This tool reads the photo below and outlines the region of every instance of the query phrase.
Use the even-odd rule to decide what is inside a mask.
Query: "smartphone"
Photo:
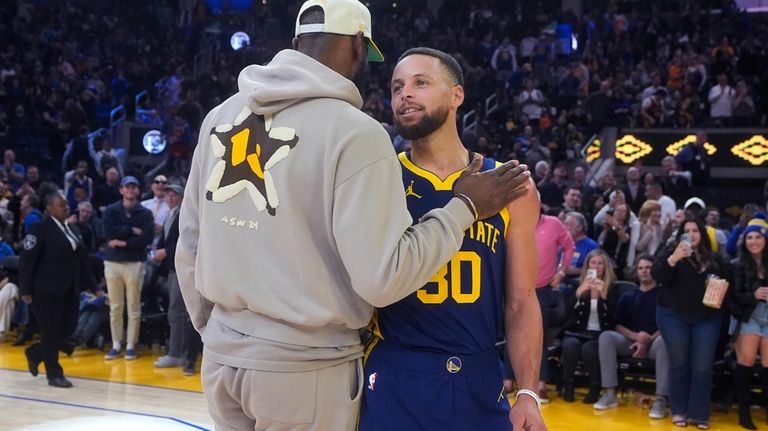
[[[690,246],[691,242],[691,235],[687,233],[685,233],[681,235],[680,241],[683,242],[687,242]]]
[[[597,273],[596,269],[587,269],[587,279],[596,279],[597,277]]]

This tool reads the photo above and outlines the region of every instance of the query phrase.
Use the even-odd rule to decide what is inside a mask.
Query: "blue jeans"
[[[669,391],[670,410],[673,415],[681,415],[698,422],[708,422],[710,414],[710,402],[712,386],[714,356],[721,328],[721,320],[718,315],[704,320],[691,322],[669,309],[657,305],[656,316],[658,327],[666,344],[671,347],[668,350],[670,364]]]

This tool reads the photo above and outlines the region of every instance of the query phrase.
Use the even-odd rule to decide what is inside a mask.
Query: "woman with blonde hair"
[[[598,401],[601,388],[598,339],[601,332],[615,327],[615,312],[616,299],[615,290],[611,289],[616,278],[611,259],[602,249],[595,249],[588,254],[584,263],[579,286],[576,291],[577,302],[563,339],[561,363],[563,371],[564,394],[563,399],[567,402],[574,402],[574,378],[577,365],[581,358],[589,374],[590,384],[589,391],[583,402],[591,405]]]
[[[657,250],[662,243],[662,238],[663,228],[661,224],[661,206],[658,201],[649,199],[644,202],[639,211],[638,220],[630,224],[630,242],[627,259],[627,262],[634,262],[636,256],[645,253],[654,255]]]

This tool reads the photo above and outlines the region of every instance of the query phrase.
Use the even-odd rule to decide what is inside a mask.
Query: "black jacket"
[[[87,265],[87,252],[77,226],[69,225],[71,229],[78,239],[77,247],[74,251],[69,240],[53,218],[46,216],[42,221],[31,226],[30,231],[23,240],[23,249],[20,256],[19,266],[20,276],[20,294],[29,295],[38,292],[56,296],[64,296],[68,294],[78,295],[81,290],[89,289],[95,291],[96,287],[90,275]]]
[[[655,259],[652,271],[653,278],[659,283],[660,289],[658,302],[659,306],[669,309],[692,322],[699,321],[721,314],[722,309],[727,309],[732,289],[728,289],[722,308],[718,309],[707,307],[702,302],[706,288],[706,279],[711,274],[731,281],[729,265],[725,262],[715,253],[711,253],[706,272],[699,272],[689,259],[683,259],[674,267],[670,267],[667,260],[675,250],[677,243],[671,243],[658,253]]]
[[[602,298],[598,298],[598,317],[601,330],[607,330],[615,328],[615,311],[617,303],[618,290],[612,287],[608,291],[607,299],[603,300]],[[588,290],[578,298],[572,315],[566,327],[570,330],[575,331],[586,331],[591,307],[591,294]]]
[[[157,244],[157,249],[166,249],[166,258],[162,261],[160,269],[162,274],[166,275],[171,271],[175,271],[175,258],[176,248],[179,237],[179,210],[177,209],[174,214],[172,211],[173,219],[167,235],[163,234]]]
[[[645,186],[641,183],[638,188],[636,196],[633,199],[628,185],[624,185],[621,189],[625,196],[626,203],[633,213],[637,215],[646,199],[645,194]]]
[[[733,276],[731,313],[738,319],[744,322],[748,321],[758,302],[757,298],[755,298],[754,293],[759,287],[763,286],[754,267],[750,270],[746,268],[739,258],[731,260]]]
[[[110,205],[105,209],[103,219],[106,241],[114,239],[126,241],[127,246],[116,248],[106,247],[105,260],[115,262],[144,262],[147,258],[147,247],[152,243],[154,236],[154,217],[151,211],[138,203],[130,209],[125,209],[121,200]],[[135,235],[132,230],[133,226],[142,230],[142,235]]]

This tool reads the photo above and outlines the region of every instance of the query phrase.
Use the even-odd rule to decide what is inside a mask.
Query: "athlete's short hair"
[[[464,76],[460,64],[450,55],[442,51],[436,49],[425,47],[416,47],[407,50],[398,58],[398,63],[408,56],[415,55],[424,55],[436,58],[438,59],[441,65],[448,73],[453,80],[453,85],[464,85]]]

